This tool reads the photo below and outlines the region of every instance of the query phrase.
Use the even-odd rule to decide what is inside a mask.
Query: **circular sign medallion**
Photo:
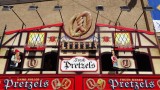
[[[88,38],[95,33],[95,29],[91,29],[92,25],[92,20],[91,13],[87,11],[84,11],[84,12],[77,14],[76,14],[70,19],[69,28],[64,30],[65,34],[72,39],[77,40],[84,40]]]
[[[121,66],[125,68],[127,68],[131,67],[131,61],[128,59],[123,59],[121,62]]]

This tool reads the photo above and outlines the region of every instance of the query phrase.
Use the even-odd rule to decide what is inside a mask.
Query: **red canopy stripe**
[[[119,30],[128,31],[136,32],[150,34],[148,35],[153,35],[154,33],[155,32],[151,32],[146,30],[136,30],[133,28],[129,28],[121,26],[116,26],[105,24],[103,24],[97,23],[96,26],[102,27],[115,28]]]
[[[10,30],[5,32],[6,35],[9,35],[15,33],[28,31],[41,30],[39,29],[54,27],[52,26],[57,27],[63,26],[63,23],[58,23],[56,24],[47,25],[43,26],[39,26],[30,28],[21,29],[15,30]]]

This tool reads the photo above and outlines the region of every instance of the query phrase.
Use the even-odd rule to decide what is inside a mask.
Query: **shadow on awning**
[[[137,0],[130,0],[129,4],[128,2],[128,6],[131,10],[132,9],[136,6],[137,2]]]

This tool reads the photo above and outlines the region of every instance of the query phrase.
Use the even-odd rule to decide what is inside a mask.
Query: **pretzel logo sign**
[[[122,67],[127,68],[129,68],[131,65],[131,61],[129,59],[125,59],[121,61],[121,63]]]
[[[61,83],[60,80],[57,78],[51,81],[53,82],[51,84],[53,89],[56,90],[60,89],[61,87],[66,90],[67,89],[69,88],[71,84],[71,80],[67,78],[64,78]]]
[[[91,13],[87,11],[84,11],[84,12],[74,15],[71,19],[69,28],[69,32],[72,38],[73,37],[79,37],[87,33],[91,27],[92,23]],[[75,22],[77,23],[77,27],[74,29],[73,30],[73,26]],[[86,17],[86,21],[85,24],[87,25],[83,25],[84,23],[84,17]]]
[[[30,67],[36,67],[38,63],[38,61],[34,59],[32,59],[28,61],[28,67],[32,68]]]
[[[98,89],[99,90],[104,90],[104,89],[106,86],[106,81],[100,78],[97,80],[97,84],[94,79],[90,78],[88,80],[87,78],[86,84],[89,89],[92,90],[97,87]]]
[[[159,81],[158,79],[157,84],[160,89],[160,80]]]

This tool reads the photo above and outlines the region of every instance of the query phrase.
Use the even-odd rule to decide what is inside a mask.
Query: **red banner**
[[[159,90],[159,86],[158,88],[159,83],[157,86],[157,82],[158,84],[160,81],[158,82],[158,80],[154,79],[150,79],[134,78],[129,77],[127,78],[84,78],[83,82],[84,86],[84,89],[82,90],[123,90],[121,89],[126,90],[148,90],[146,89],[150,90],[153,89],[155,90],[157,87],[157,90]]]
[[[0,90],[75,90],[75,77],[64,77],[66,76],[61,77],[60,75],[54,76],[48,75],[48,78],[45,74],[45,76],[37,75],[26,75],[29,77],[18,75],[20,76],[14,77],[16,76],[11,76],[7,77],[7,76],[2,78],[1,76],[0,81]]]
[[[0,90],[160,90],[160,76],[147,76],[137,75],[139,76],[129,75],[16,75],[18,76],[12,75],[1,75],[0,78]]]

